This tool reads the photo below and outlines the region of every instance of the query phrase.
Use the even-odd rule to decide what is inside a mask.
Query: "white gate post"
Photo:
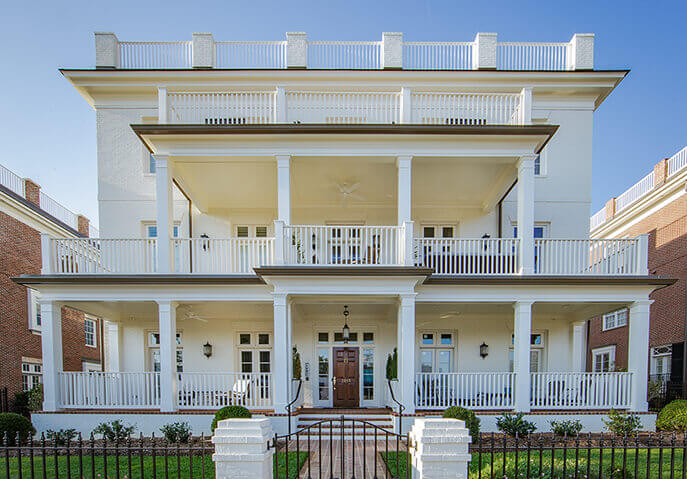
[[[212,457],[215,464],[215,478],[220,479],[273,479],[273,459],[274,449],[269,449],[268,444],[273,435],[270,419],[266,418],[253,418],[249,419],[230,419],[219,421],[211,441],[215,446],[215,452]]]
[[[433,418],[416,419],[410,433],[410,439],[413,446],[412,453],[412,479],[468,479],[468,464],[471,458],[469,451],[469,446],[471,439],[464,421],[455,419]]]

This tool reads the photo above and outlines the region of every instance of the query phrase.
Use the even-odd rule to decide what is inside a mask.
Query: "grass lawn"
[[[127,456],[119,456],[119,477],[131,479],[172,478],[191,478],[191,466],[194,478],[201,478],[212,479],[216,476],[211,454],[206,454],[204,458],[198,455],[191,458],[187,456],[180,456],[178,463],[179,467],[177,472],[177,457],[173,456],[168,457],[165,466],[165,458],[156,456],[154,464],[152,456],[143,456],[143,466],[141,470],[140,456],[132,456],[130,470]],[[42,457],[33,457],[34,478],[44,478],[44,471],[46,479],[61,478],[87,478],[94,477],[102,479],[113,477],[117,477],[117,458],[113,455],[107,456],[107,475],[105,471],[105,463],[102,456],[95,456],[92,464],[90,456],[84,455],[82,461],[83,469],[79,468],[79,456],[71,456],[68,464],[66,456],[57,456],[57,476],[55,472],[55,458],[51,456],[45,458],[45,469]],[[31,479],[31,462],[29,457],[23,457],[21,463],[22,472],[20,477],[18,458],[9,458],[9,479]],[[289,479],[297,478],[300,467],[306,462],[307,452],[300,452],[300,460],[296,464],[296,452],[289,451]],[[281,451],[277,456],[278,478],[286,479],[286,455]],[[0,478],[7,479],[7,463],[5,457],[0,457]],[[92,467],[93,462],[95,467],[94,474]]]
[[[673,474],[671,474],[671,449],[664,449],[661,461],[659,461],[659,449],[651,449],[649,472],[647,476],[647,449],[617,449],[613,451],[605,449],[601,458],[598,449],[586,449],[580,448],[577,463],[578,477],[599,478],[643,478],[658,479],[670,477],[682,477],[682,465],[683,453],[681,449],[676,449],[673,458]],[[527,469],[527,452],[518,452],[516,475],[516,453],[508,451],[505,455],[505,475],[504,471],[504,456],[502,452],[494,450],[494,468],[491,467],[491,452],[483,452],[480,465],[480,453],[473,453],[469,469],[469,479],[497,477],[502,478],[526,477]],[[530,469],[529,477],[536,477],[544,479],[560,479],[574,477],[576,465],[575,449],[570,449],[565,455],[563,450],[556,450],[553,455],[554,463],[553,475],[551,469],[551,450],[541,452],[542,466],[539,470],[539,451],[531,451],[529,461]],[[404,479],[406,475],[407,453],[400,451],[398,475],[396,469],[396,452],[390,452],[387,457],[383,452],[381,457],[387,464],[393,476]],[[623,463],[625,459],[626,476],[623,475]],[[589,462],[589,476],[586,475]],[[637,474],[635,475],[635,462],[637,466]],[[612,459],[614,467],[610,469]],[[589,451],[589,461],[586,459]]]

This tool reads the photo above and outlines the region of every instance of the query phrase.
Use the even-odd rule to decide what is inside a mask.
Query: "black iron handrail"
[[[294,398],[286,407],[288,419],[288,433],[291,434],[291,417],[292,411],[291,409],[293,405],[298,400],[302,386],[303,380],[301,379],[297,379],[298,383],[298,386],[296,394]],[[291,380],[294,381],[294,379]]]
[[[403,412],[405,408],[395,397],[392,386],[391,385],[391,379],[387,380],[391,398],[393,402],[397,404],[399,408],[398,411],[398,432],[400,435],[402,428],[402,422]]]

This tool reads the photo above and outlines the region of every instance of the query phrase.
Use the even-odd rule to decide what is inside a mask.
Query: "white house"
[[[285,42],[221,42],[204,33],[182,42],[124,42],[111,33],[96,33],[96,68],[61,70],[97,113],[100,239],[44,239],[43,274],[16,279],[42,293],[44,358],[56,358],[44,366],[45,412],[34,419],[41,428],[80,418],[79,426],[125,414],[142,429],[179,416],[206,430],[210,413],[226,404],[240,404],[273,418],[276,430],[285,430],[287,404],[301,416],[318,408],[360,408],[360,413],[398,410],[386,380],[387,356],[398,349],[398,379],[392,387],[408,418],[458,405],[481,411],[488,431],[496,413],[513,410],[529,413],[546,426],[551,416],[591,412],[585,426],[600,429],[599,417],[610,408],[646,412],[649,293],[671,281],[647,275],[645,238],[589,240],[593,114],[628,71],[593,69],[593,34],[576,34],[569,42],[540,44],[500,42],[495,33],[478,33],[473,42],[408,42],[401,33],[384,33],[380,42],[311,42],[304,33],[287,33]],[[107,322],[107,373],[64,373],[61,368],[60,318],[54,314],[61,303],[103,317]],[[585,373],[586,319],[627,306],[630,312],[630,363],[627,372]],[[302,391],[292,379],[292,347],[298,351],[302,367]]]

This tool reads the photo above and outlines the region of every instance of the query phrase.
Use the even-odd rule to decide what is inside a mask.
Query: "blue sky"
[[[595,58],[596,68],[632,68],[630,74],[596,113],[594,131],[593,212],[649,172],[657,161],[674,153],[687,144],[687,38],[683,33],[687,1],[634,2],[630,1],[480,1],[328,1],[177,1],[41,1],[4,3],[0,17],[0,55],[3,67],[0,77],[0,141],[2,145],[0,163],[42,185],[45,191],[73,210],[97,219],[95,114],[58,71],[59,67],[93,67],[94,61],[93,31],[114,31],[121,40],[185,40],[195,31],[212,31],[218,40],[280,40],[286,31],[306,31],[310,39],[333,40],[378,40],[382,31],[403,31],[407,40],[470,41],[478,31],[496,31],[502,41],[568,41],[574,32],[596,33]]]

